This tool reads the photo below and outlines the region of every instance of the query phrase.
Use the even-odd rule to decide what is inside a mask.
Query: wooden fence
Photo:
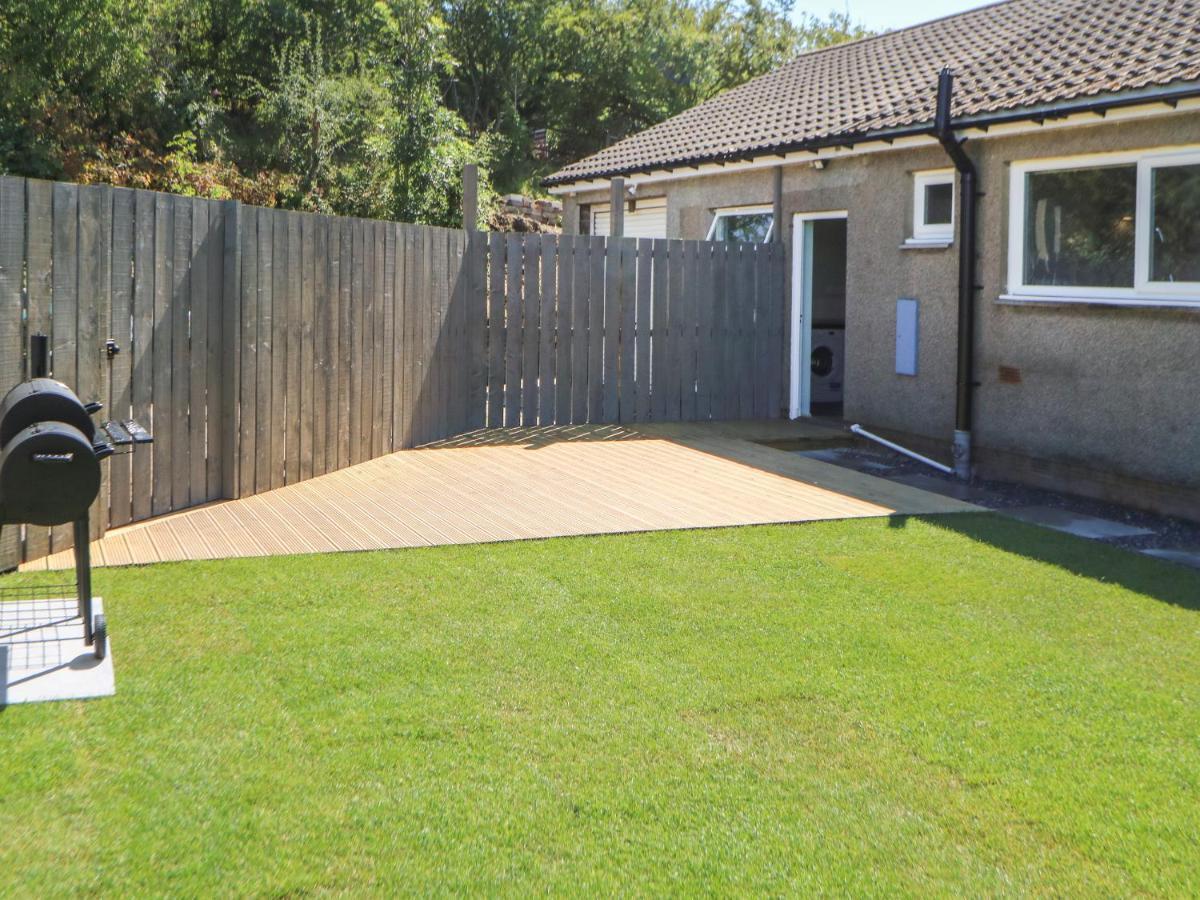
[[[489,245],[487,340],[488,426],[665,421],[776,417],[781,411],[784,312],[783,303],[784,253],[779,245],[649,239],[490,234]]]
[[[109,459],[92,517],[93,533],[219,498],[250,496],[405,448],[486,426],[773,417],[780,413],[783,349],[783,252],[775,245],[492,234],[308,214],[105,186],[82,186],[0,177],[0,391],[26,377],[28,334],[50,335],[52,373],[86,399],[105,402],[107,418],[138,418],[155,433],[152,447]],[[0,528],[0,570],[71,546],[71,528]],[[121,348],[113,357],[104,348],[109,338]]]

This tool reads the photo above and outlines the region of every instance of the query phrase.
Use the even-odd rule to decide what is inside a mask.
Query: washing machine
[[[839,403],[843,401],[844,347],[844,328],[830,328],[813,330],[812,337],[811,371],[812,375],[811,403]]]

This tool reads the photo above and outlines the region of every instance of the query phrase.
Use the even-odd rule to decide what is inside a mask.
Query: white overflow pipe
[[[880,444],[892,450],[926,465],[946,474],[953,475],[954,469],[906,448],[866,430],[856,423],[850,426],[850,432]]]

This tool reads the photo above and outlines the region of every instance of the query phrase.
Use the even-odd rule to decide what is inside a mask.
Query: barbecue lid
[[[0,522],[42,525],[66,524],[81,518],[98,495],[101,477],[99,460],[89,438],[77,428],[60,422],[42,422],[24,429],[6,444],[0,456]]]
[[[48,378],[35,378],[17,385],[9,391],[0,404],[0,447],[5,447],[13,437],[26,428],[38,422],[61,422],[80,430],[89,441],[95,436],[95,425],[88,410],[71,389],[61,382]]]

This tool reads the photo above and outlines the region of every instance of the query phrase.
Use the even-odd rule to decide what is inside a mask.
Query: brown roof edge
[[[707,163],[748,161],[762,156],[807,151],[815,152],[829,147],[849,146],[870,141],[889,141],[901,138],[934,134],[933,123],[925,123],[899,128],[825,136],[817,140],[766,145],[738,153],[704,154],[684,158],[667,160],[647,166],[617,168],[576,175],[561,176],[556,173],[545,178],[540,182],[543,187],[554,187],[587,181],[699,166]],[[1120,93],[1092,95],[1052,104],[1024,107],[982,115],[958,118],[952,123],[955,128],[983,128],[1023,121],[1038,122],[1088,112],[1101,112],[1122,107],[1160,102],[1172,105],[1180,100],[1200,96],[1200,82],[1188,81],[1176,84]]]

